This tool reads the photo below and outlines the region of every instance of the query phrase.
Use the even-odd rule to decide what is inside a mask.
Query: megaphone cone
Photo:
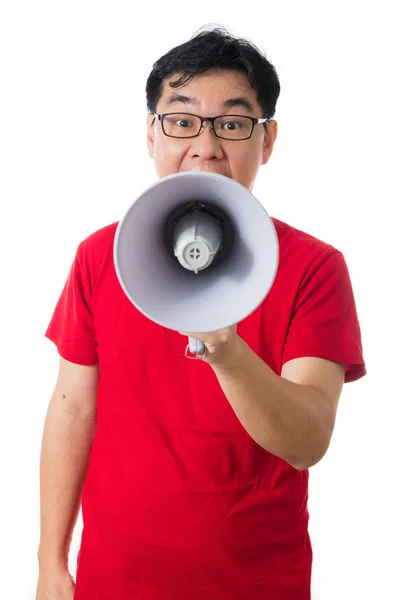
[[[171,330],[201,333],[219,330],[242,321],[258,307],[269,292],[275,278],[278,264],[278,242],[275,228],[265,209],[247,188],[229,178],[218,174],[199,172],[185,172],[164,177],[150,187],[136,199],[118,225],[114,242],[114,260],[117,276],[124,292],[135,307],[151,320]],[[202,343],[189,346],[199,353]],[[186,217],[188,224],[183,224]]]

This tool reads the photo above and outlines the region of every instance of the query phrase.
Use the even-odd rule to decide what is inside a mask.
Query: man
[[[343,382],[356,380],[365,374],[359,327],[349,275],[342,254],[333,247],[274,219],[280,247],[280,262],[274,285],[262,305],[241,323],[221,331],[200,335],[190,332],[175,333],[153,323],[133,307],[118,284],[112,252],[117,223],[97,231],[80,244],[67,281],[46,334],[56,344],[61,358],[59,375],[46,419],[41,458],[41,531],[37,599],[98,600],[309,600],[312,556],[309,537],[307,503],[308,469],[323,457],[329,445]],[[280,88],[275,69],[251,44],[217,29],[202,32],[165,55],[155,65],[147,81],[148,121],[148,148],[160,177],[183,171],[211,171],[234,179],[251,190],[260,166],[268,162],[277,134],[277,123],[272,119]],[[67,569],[68,549],[79,508],[82,488],[83,532],[75,585]],[[207,350],[201,361],[186,360],[184,353],[187,333],[204,341]]]

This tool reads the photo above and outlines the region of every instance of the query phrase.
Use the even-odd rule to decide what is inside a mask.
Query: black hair
[[[172,49],[156,61],[146,83],[146,89],[147,107],[149,112],[156,112],[156,107],[162,93],[164,79],[177,74],[177,79],[168,84],[174,89],[187,83],[195,77],[212,69],[222,69],[242,72],[246,74],[250,84],[256,93],[257,99],[263,110],[263,117],[272,118],[275,112],[276,104],[280,91],[280,85],[277,73],[274,67],[254,44],[245,39],[235,37],[221,27],[214,27],[196,33],[190,40]]]

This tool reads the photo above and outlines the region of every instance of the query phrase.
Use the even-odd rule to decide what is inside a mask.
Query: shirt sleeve
[[[362,378],[366,373],[363,355],[361,335],[353,291],[347,266],[343,255],[335,249],[329,256],[319,261],[312,266],[305,275],[296,298],[294,308],[285,343],[282,364],[292,359],[306,356],[323,358],[346,365],[345,382],[350,382]]]
[[[64,287],[56,305],[53,315],[44,335],[55,344],[61,357],[76,364],[89,365],[98,364],[97,347],[93,315],[91,309],[91,284],[88,267],[83,250],[81,243],[78,248]]]

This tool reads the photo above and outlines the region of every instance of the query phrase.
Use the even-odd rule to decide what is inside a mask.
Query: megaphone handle
[[[191,358],[200,358],[198,359],[204,358],[206,348],[205,347],[204,343],[202,341],[192,337],[188,338],[189,343],[187,348],[186,351],[186,357]],[[191,354],[194,355],[193,357],[189,356],[187,351],[190,350]]]

